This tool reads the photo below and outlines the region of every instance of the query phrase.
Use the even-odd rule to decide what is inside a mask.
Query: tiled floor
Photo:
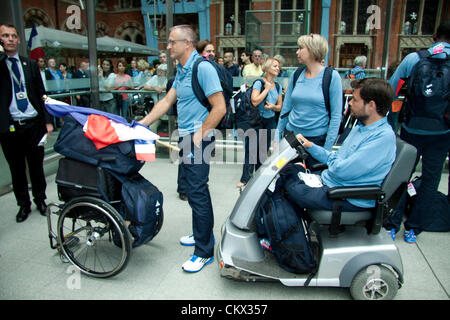
[[[169,159],[160,158],[154,163],[146,164],[140,173],[156,185],[164,193],[164,225],[157,237],[149,243],[133,250],[130,262],[122,273],[110,279],[95,279],[76,273],[70,264],[63,264],[58,254],[49,245],[46,220],[35,209],[29,218],[22,224],[15,223],[16,206],[13,193],[0,197],[0,299],[155,299],[160,300],[183,299],[218,300],[241,299],[273,299],[300,300],[347,299],[351,298],[347,289],[335,288],[306,288],[286,287],[277,282],[251,283],[239,282],[222,278],[216,262],[206,267],[199,273],[189,274],[182,271],[181,266],[193,251],[192,247],[181,247],[177,240],[182,236],[191,233],[191,211],[187,202],[178,199],[176,191],[177,166],[171,163]],[[400,235],[396,241],[403,261],[405,276],[405,283],[398,293],[396,299],[449,299],[450,289],[450,252],[447,247],[450,242],[450,233],[434,233],[424,232],[418,238],[417,244],[411,245],[404,242]],[[233,164],[212,165],[209,184],[214,206],[215,222],[214,230],[216,239],[220,242],[220,228],[230,213],[239,194],[235,187],[241,175],[241,165]],[[56,186],[54,182],[55,175],[48,176],[47,202],[57,202]],[[447,174],[443,174],[441,190],[447,192]]]

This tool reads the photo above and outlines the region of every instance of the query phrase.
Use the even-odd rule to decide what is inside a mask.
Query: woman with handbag
[[[275,82],[275,78],[280,74],[280,61],[273,58],[268,58],[262,66],[264,74],[262,78],[255,81],[252,87],[251,102],[253,106],[257,107],[261,118],[261,124],[259,128],[252,128],[257,130],[256,139],[250,139],[247,135],[244,142],[245,146],[245,162],[243,166],[243,172],[240,181],[235,187],[240,188],[246,185],[254,171],[258,170],[267,157],[267,155],[272,139],[272,132],[276,127],[276,119],[275,112],[281,111],[282,101],[282,89],[280,85]]]

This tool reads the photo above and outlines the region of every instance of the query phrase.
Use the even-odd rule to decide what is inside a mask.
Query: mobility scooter
[[[254,175],[240,195],[231,214],[222,227],[222,236],[216,250],[221,276],[243,281],[278,281],[287,286],[343,287],[350,288],[351,296],[355,299],[393,299],[403,282],[403,267],[399,252],[390,235],[382,227],[384,217],[396,206],[395,202],[407,184],[416,159],[416,148],[397,138],[396,160],[381,186],[338,187],[329,189],[328,197],[332,199],[359,198],[376,200],[376,207],[371,210],[356,212],[313,210],[307,212],[310,218],[307,227],[313,247],[317,248],[314,254],[318,266],[315,272],[310,274],[295,274],[286,271],[279,266],[273,254],[262,248],[257,234],[255,218],[263,194],[276,180],[284,166],[306,152],[293,133],[289,133],[280,141],[279,150],[271,155]]]

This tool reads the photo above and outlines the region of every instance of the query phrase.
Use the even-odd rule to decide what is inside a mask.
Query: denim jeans
[[[112,99],[105,101],[100,101],[101,109],[106,112],[113,114],[118,114],[117,110],[116,99],[112,98]]]

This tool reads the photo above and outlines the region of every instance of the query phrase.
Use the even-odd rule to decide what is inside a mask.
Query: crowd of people
[[[241,53],[241,64],[235,64],[233,52],[225,52],[223,58],[216,57],[214,45],[208,40],[198,41],[194,30],[188,24],[171,28],[166,52],[162,52],[152,69],[144,59],[131,61],[128,71],[126,59],[118,59],[115,66],[106,58],[98,69],[101,92],[101,109],[127,117],[130,99],[128,93],[112,94],[110,90],[144,89],[153,91],[154,107],[139,123],[148,126],[154,124],[176,104],[178,120],[181,179],[193,216],[192,233],[180,239],[180,244],[194,247],[194,254],[181,267],[188,272],[197,272],[213,261],[215,239],[213,233],[214,215],[208,184],[210,164],[210,145],[214,143],[215,130],[227,111],[223,90],[217,71],[211,64],[202,62],[198,64],[198,81],[212,108],[208,109],[195,96],[191,83],[194,62],[202,56],[220,63],[233,77],[256,78],[252,88],[251,103],[258,110],[262,120],[255,130],[266,135],[265,139],[257,139],[257,150],[256,161],[250,163],[249,139],[244,141],[246,156],[241,179],[236,187],[242,188],[247,184],[253,173],[263,163],[272,143],[275,148],[284,135],[292,131],[310,156],[305,166],[310,167],[319,162],[326,164],[328,168],[318,173],[321,177],[323,185],[319,188],[312,188],[298,177],[300,167],[292,163],[281,174],[280,184],[288,191],[287,196],[301,207],[328,210],[334,205],[327,197],[327,190],[335,186],[350,186],[368,184],[381,185],[395,159],[396,136],[386,116],[391,109],[399,78],[407,77],[419,59],[415,53],[407,56],[394,74],[390,82],[380,79],[365,77],[364,70],[367,59],[359,56],[355,61],[355,67],[347,73],[355,78],[351,83],[352,97],[349,103],[351,114],[358,121],[336,153],[332,151],[342,122],[344,97],[341,77],[337,71],[323,65],[329,50],[327,40],[319,34],[302,35],[298,38],[296,55],[302,67],[289,76],[289,85],[283,90],[276,82],[282,71],[284,60],[281,56],[268,57],[261,49]],[[412,243],[421,231],[419,217],[426,214],[426,207],[438,185],[443,163],[450,148],[449,129],[438,132],[414,129],[403,124],[401,138],[417,147],[422,158],[423,183],[416,209],[405,225],[405,240]],[[10,124],[2,122],[0,140],[12,172],[14,189],[21,211],[17,217],[18,222],[25,220],[30,206],[22,172],[20,176],[16,173],[25,168],[13,169],[15,159],[11,157]],[[54,59],[37,62],[44,85],[49,80],[84,79],[87,75],[88,64],[82,61],[78,70],[71,72],[63,62],[57,67]],[[39,129],[51,132],[52,126],[41,104],[30,100],[34,111],[13,119],[17,127],[39,114]],[[429,49],[433,53],[450,53],[450,32],[449,21],[445,21],[437,31],[434,45]],[[14,27],[1,25],[2,35],[8,57],[17,54],[18,36]],[[33,193],[39,211],[45,204],[45,187],[39,174],[32,177]],[[374,200],[346,199],[342,205],[345,210],[357,211],[375,207]],[[171,87],[167,88],[167,53],[176,64],[176,74]],[[9,76],[15,62],[4,63],[1,59],[1,66]],[[49,86],[44,91],[55,93],[63,92],[65,87]],[[399,221],[391,222],[389,227],[393,238],[399,227]],[[17,91],[11,86],[11,78],[6,76],[8,96]],[[89,101],[82,101],[86,95],[81,95],[76,99],[79,106],[89,106]],[[21,101],[13,99],[12,110],[16,110]],[[4,103],[6,111],[11,103],[11,97]]]
[[[110,90],[125,90],[142,89],[156,91],[150,95],[155,104],[164,94],[167,81],[167,56],[166,52],[161,52],[158,58],[150,65],[145,58],[132,58],[129,64],[126,59],[122,58],[116,59],[115,66],[110,58],[103,59],[98,67],[99,87],[100,92],[99,95],[100,105],[97,107],[104,111],[122,116],[130,120],[129,113],[129,108],[131,100],[131,96],[126,93],[111,93]],[[89,63],[85,61],[80,62],[77,70],[74,66],[69,66],[64,62],[60,62],[58,66],[55,58],[51,57],[47,59],[39,58],[37,62],[45,89],[47,94],[53,94],[66,93],[70,91],[90,91],[89,78]],[[81,93],[75,96],[75,104],[84,107],[92,107],[90,94]],[[55,128],[61,127],[61,123],[60,119],[55,119]],[[71,103],[69,95],[60,99],[67,103]]]
[[[165,94],[168,79],[167,52],[163,50],[151,64],[144,58],[132,58],[129,62],[123,58],[115,59],[115,66],[110,58],[103,59],[98,67],[100,109],[104,111],[122,116],[130,120],[129,108],[131,101],[131,95],[126,93],[110,93],[111,90],[142,90],[154,91],[146,95],[156,104]],[[71,91],[89,91],[89,62],[81,61],[77,67],[69,65],[63,61],[57,63],[54,57],[36,59],[45,89],[47,94],[59,94]],[[203,56],[213,60],[221,65],[234,77],[257,78],[264,74],[262,66],[269,57],[257,48],[251,53],[243,51],[237,62],[232,51],[225,52],[223,57],[216,56],[214,45],[208,40],[200,40],[196,46],[196,50]],[[89,94],[82,93],[76,95],[73,103],[79,106],[88,107],[92,106]],[[279,65],[280,71],[278,77],[288,77],[287,71],[282,69],[285,60],[280,54],[273,57]],[[57,118],[54,123],[56,130],[62,126],[61,120]],[[72,100],[67,96],[58,99],[70,104]]]

